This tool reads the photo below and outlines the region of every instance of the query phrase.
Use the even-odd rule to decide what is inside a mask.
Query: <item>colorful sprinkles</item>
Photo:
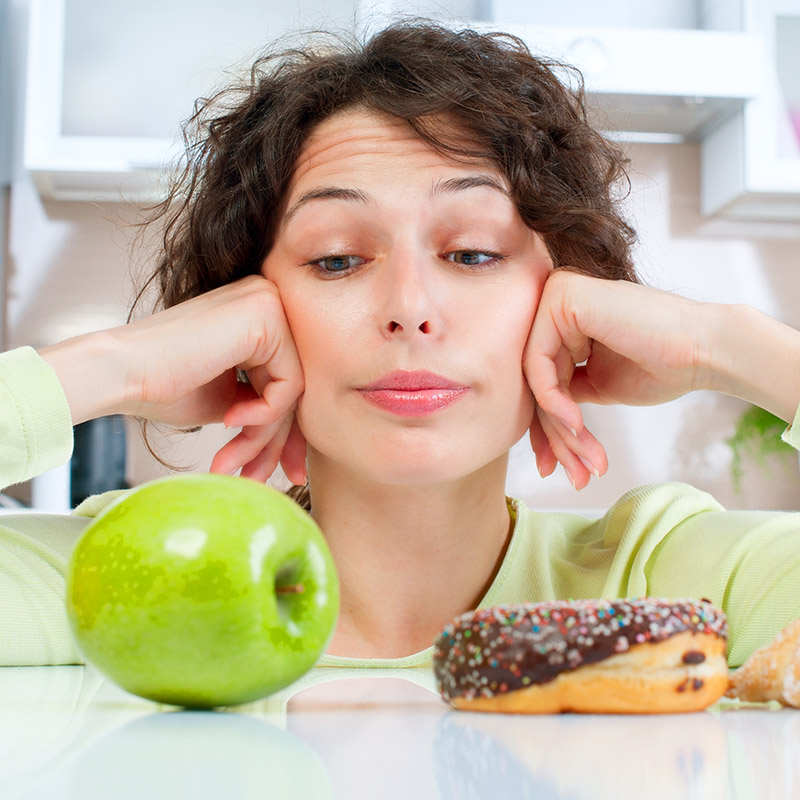
[[[708,633],[727,639],[727,621],[724,613],[705,600],[644,598],[632,599],[556,601],[534,604],[513,604],[494,606],[461,615],[444,628],[434,644],[434,672],[442,699],[488,697],[552,680],[562,671],[576,669],[586,664],[595,663],[638,644],[658,642],[685,631]]]

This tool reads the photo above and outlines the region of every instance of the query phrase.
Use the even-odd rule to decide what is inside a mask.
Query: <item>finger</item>
[[[576,358],[562,342],[555,327],[550,325],[541,328],[534,323],[532,333],[524,352],[523,361],[523,370],[530,387],[538,404],[548,415],[561,419],[568,428],[576,432],[583,428],[583,418],[579,407],[572,397],[569,387],[572,376],[575,370]]]
[[[590,472],[568,445],[563,435],[559,430],[558,423],[545,413],[541,413],[539,417],[542,429],[548,441],[550,447],[555,457],[562,466],[572,486],[577,490],[584,488],[590,480]],[[568,431],[565,436],[571,436]]]
[[[259,453],[242,467],[241,476],[262,482],[266,482],[273,474],[278,465],[280,457],[290,430],[291,421],[287,419],[278,432],[264,447]]]
[[[571,379],[569,388],[572,399],[577,403],[587,403],[602,404],[606,402],[601,398],[594,385],[589,377],[585,366],[576,367],[574,374]]]
[[[552,419],[539,409],[537,410],[541,426],[554,455],[563,466],[575,488],[583,488],[589,481],[591,475],[598,477],[606,473],[609,465],[605,449],[591,432],[585,428],[575,436],[558,420]]]
[[[578,434],[573,450],[578,456],[585,468],[595,477],[600,477],[606,473],[608,469],[608,457],[605,449],[599,441],[585,426]]]
[[[595,477],[599,477],[606,473],[608,468],[608,458],[604,447],[594,435],[585,427],[576,434],[565,427],[561,421],[556,419],[554,423],[563,441],[570,451],[575,454],[589,473]]]
[[[304,389],[304,381],[296,376],[290,379],[267,379],[260,392],[257,386],[239,383],[234,401],[225,413],[223,420],[226,427],[242,427],[246,425],[260,426],[271,424],[291,410]]]
[[[261,397],[249,383],[244,383],[237,380],[235,386],[235,393],[232,401],[223,416],[223,422],[226,427],[242,427],[250,422],[248,415],[249,406],[257,401],[261,401]]]
[[[247,361],[239,366],[246,370],[250,381],[257,394],[261,395],[269,408],[285,411],[293,405],[304,389],[304,374],[293,340],[288,330],[288,326],[284,323],[281,330],[276,334],[272,349],[260,354],[261,361]]]
[[[283,426],[286,426],[288,436],[288,416],[266,426],[246,426],[232,439],[227,443],[215,454],[210,467],[210,472],[233,474],[256,457],[279,432]]]
[[[546,477],[553,473],[558,463],[558,461],[554,454],[540,422],[537,411],[534,415],[529,431],[529,438],[536,460],[537,468],[541,477]]]
[[[253,396],[237,401],[229,407],[224,416],[223,421],[225,427],[265,426],[272,424],[293,410],[292,405],[288,408],[277,408],[271,407],[265,402],[264,398],[257,395],[253,391]]]
[[[280,458],[280,462],[283,470],[289,480],[296,485],[304,485],[308,480],[306,463],[307,453],[307,443],[295,416],[292,422],[291,428]]]

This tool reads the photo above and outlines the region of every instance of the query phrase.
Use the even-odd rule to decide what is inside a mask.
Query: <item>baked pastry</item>
[[[494,606],[461,615],[443,629],[434,646],[434,673],[441,698],[459,709],[519,713],[593,712],[598,713],[663,713],[700,710],[717,701],[730,685],[726,661],[727,621],[724,613],[705,600],[637,598],[612,600],[580,600]]]
[[[784,704],[800,708],[800,618],[788,625],[770,644],[755,651],[731,676],[727,696],[751,702],[763,702],[775,700]]]

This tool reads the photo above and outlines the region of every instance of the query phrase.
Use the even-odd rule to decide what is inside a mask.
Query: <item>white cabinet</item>
[[[577,67],[583,75],[591,118],[600,129],[627,134],[627,139],[673,141],[698,139],[709,126],[737,111],[751,98],[758,96],[763,84],[761,49],[759,38],[741,32],[712,30],[648,29],[547,25],[500,21],[480,27],[490,29],[500,28],[522,38],[532,51]]]
[[[741,109],[747,101],[761,94],[765,79],[760,37],[744,30],[741,0],[619,0],[563,0],[555,3],[533,2],[526,0],[487,0],[492,24],[518,34],[533,49],[579,67],[584,76],[594,122],[604,130],[625,133],[627,139],[673,141],[700,139],[707,130]]]
[[[60,199],[152,200],[159,197],[163,167],[180,155],[180,123],[191,115],[195,98],[208,95],[233,78],[228,70],[245,77],[253,60],[263,47],[293,27],[319,25],[321,19],[340,29],[352,21],[355,0],[299,0],[283,4],[258,0],[234,0],[221,4],[216,0],[137,0],[134,4],[101,0],[29,0],[29,28],[23,161],[43,196]]]
[[[62,199],[156,199],[164,165],[179,156],[179,123],[191,113],[193,98],[209,93],[226,78],[226,67],[247,64],[259,48],[293,27],[325,26],[346,29],[375,11],[394,12],[421,8],[395,0],[298,0],[282,7],[262,0],[234,0],[222,6],[215,0],[139,0],[134,4],[109,3],[105,0],[30,0],[24,163],[44,196]],[[780,44],[797,32],[788,26],[777,43],[768,37],[767,13],[752,11],[755,6],[778,8],[778,0],[741,5],[752,0],[606,0],[573,0],[549,4],[527,0],[438,1],[439,17],[457,9],[484,10],[483,18],[468,20],[473,27],[517,33],[534,50],[576,65],[584,74],[591,117],[598,127],[638,141],[704,139],[704,208],[710,213],[733,210],[742,194],[765,191],[750,175],[766,172],[767,152],[752,145],[753,140],[777,142],[782,130],[788,155],[768,162],[775,176],[783,181],[782,208],[794,207],[793,193],[800,193],[800,182],[791,174],[793,140],[773,118],[774,131],[766,134],[760,108],[777,103],[772,70],[764,70],[763,46],[785,61],[791,49]],[[800,15],[800,0],[782,2]]]
[[[702,192],[701,202],[703,213],[746,219],[799,220],[800,214],[800,0],[751,0],[747,7],[746,25],[762,40],[768,69],[763,91],[716,127],[702,141]]]

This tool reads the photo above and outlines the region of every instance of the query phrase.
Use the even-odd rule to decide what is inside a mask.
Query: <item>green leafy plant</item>
[[[733,436],[725,440],[734,453],[731,468],[735,491],[741,493],[743,474],[743,462],[746,457],[750,457],[762,468],[769,471],[767,460],[773,454],[783,455],[796,454],[795,449],[780,438],[786,427],[785,421],[758,406],[751,406],[740,416]]]

